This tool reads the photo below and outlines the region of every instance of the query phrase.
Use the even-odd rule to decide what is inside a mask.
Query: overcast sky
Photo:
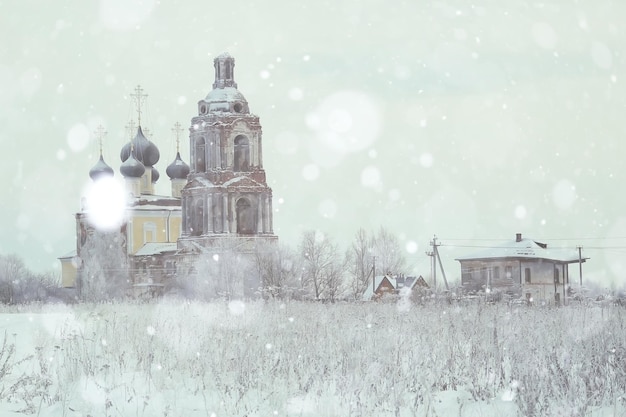
[[[400,239],[415,272],[430,275],[426,252],[435,233],[445,246],[441,250],[449,278],[459,277],[460,269],[454,257],[475,250],[470,247],[514,238],[516,232],[554,246],[584,246],[590,280],[623,282],[626,275],[626,227],[624,190],[626,145],[626,79],[624,59],[626,3],[610,0],[533,2],[525,1],[373,1],[135,1],[0,1],[0,173],[5,183],[0,206],[0,253],[18,253],[36,271],[59,269],[57,258],[75,248],[74,216],[99,151],[94,132],[100,124],[105,127],[104,158],[119,173],[119,150],[130,137],[125,127],[136,116],[129,95],[139,83],[148,97],[142,122],[161,151],[159,193],[169,194],[170,186],[164,169],[174,159],[176,147],[172,127],[177,121],[187,129],[200,101],[211,90],[214,77],[212,58],[226,51],[236,58],[235,78],[253,113],[260,116],[263,128],[264,162],[269,184],[274,190],[274,229],[283,242],[295,246],[303,229],[320,229],[345,248],[359,227],[374,231],[382,226],[394,232]],[[188,135],[180,143],[183,159],[189,162]]]

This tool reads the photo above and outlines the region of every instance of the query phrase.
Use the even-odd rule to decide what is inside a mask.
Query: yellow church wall
[[[77,270],[75,262],[72,261],[72,258],[64,258],[60,259],[61,263],[61,286],[65,288],[71,288],[76,286]]]
[[[129,243],[128,254],[135,254],[145,243],[154,242],[160,243],[171,242],[176,242],[180,234],[180,226],[182,222],[180,211],[162,210],[155,210],[151,211],[134,211],[132,214],[128,224],[127,237]]]
[[[170,229],[171,237],[170,241],[173,242],[177,241],[181,234],[182,228],[182,218],[179,212],[179,215],[170,217]]]

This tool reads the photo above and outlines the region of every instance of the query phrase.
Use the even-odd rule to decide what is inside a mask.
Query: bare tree
[[[373,239],[374,247],[374,254],[376,257],[376,269],[383,274],[389,273],[394,274],[400,273],[404,269],[406,262],[400,243],[397,237],[383,227],[381,226],[378,232]]]
[[[373,263],[374,259],[373,250],[374,244],[373,240],[364,229],[360,228],[355,235],[350,247],[346,252],[346,266],[350,274],[350,283],[349,287],[350,295],[355,299],[359,299],[371,281],[373,273]]]
[[[177,263],[176,277],[169,284],[169,290],[181,291],[184,297],[206,300],[218,298],[227,299],[251,298],[258,296],[261,290],[261,282],[258,272],[257,254],[248,247],[242,247],[242,243],[238,239],[225,238],[217,239],[208,247],[197,245],[187,258]]]
[[[341,263],[339,259],[337,246],[326,236],[322,233],[318,231],[306,231],[303,234],[300,246],[300,252],[302,259],[302,285],[310,289],[316,300],[321,299],[324,294],[328,298],[335,297],[338,292],[342,282],[342,278]]]
[[[84,244],[80,247],[79,256],[81,263],[79,270],[78,282],[79,294],[82,299],[95,301],[124,297],[130,285],[128,270],[128,261],[125,251],[125,238],[123,233],[119,231],[106,232],[90,229],[87,234]]]
[[[12,255],[0,256],[0,302],[7,303],[13,303],[15,295],[15,287],[23,280],[29,272],[25,266],[23,260],[16,255],[10,254]]]
[[[329,265],[326,271],[325,294],[325,298],[332,302],[334,302],[341,297],[344,292],[344,273],[346,265],[345,260],[342,262],[338,256]]]
[[[22,303],[36,301],[42,301],[48,298],[55,291],[58,286],[59,281],[57,276],[50,272],[46,273],[34,273],[26,267],[24,261],[16,255],[0,255],[0,302],[13,304],[14,303]]]
[[[299,274],[296,257],[294,253],[286,246],[280,246],[272,244],[266,245],[258,245],[256,249],[254,262],[256,266],[258,275],[260,276],[262,285],[262,292],[264,297],[278,298],[293,297],[298,285],[297,283]]]

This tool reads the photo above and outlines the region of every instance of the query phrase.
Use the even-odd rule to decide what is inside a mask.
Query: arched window
[[[256,230],[255,227],[256,222],[255,219],[255,214],[249,200],[245,198],[241,198],[237,201],[236,206],[237,232],[239,234],[254,234]]]
[[[203,231],[204,219],[204,207],[202,199],[197,199],[199,200],[194,201],[191,219],[191,227],[190,234],[193,236],[198,236],[202,235]]]
[[[204,138],[201,137],[196,139],[195,154],[195,172],[206,172],[206,161],[205,142]]]
[[[234,164],[233,171],[249,171],[250,163],[250,152],[249,139],[242,135],[240,135],[235,138],[234,143]]]

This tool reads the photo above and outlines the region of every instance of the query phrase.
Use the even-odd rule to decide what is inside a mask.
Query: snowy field
[[[571,306],[557,309],[482,305],[446,305],[414,306],[388,303],[344,304],[215,302],[207,304],[177,300],[163,300],[149,304],[52,305],[3,308],[0,318],[0,416],[31,414],[44,417],[75,416],[305,416],[626,416],[626,309],[610,306]]]

